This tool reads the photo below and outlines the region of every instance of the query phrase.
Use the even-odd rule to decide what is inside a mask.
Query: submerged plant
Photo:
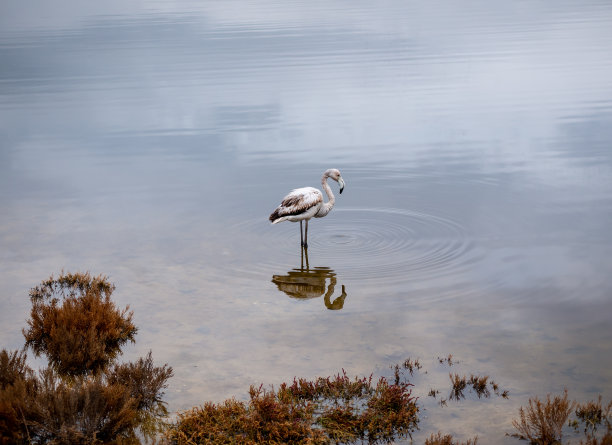
[[[422,366],[419,360],[420,359],[411,360],[413,359],[409,358],[404,361],[402,365],[404,369],[408,370],[411,376],[412,376],[415,370],[419,370],[423,367]]]
[[[586,439],[580,443],[586,445],[612,445],[612,401],[603,406],[601,394],[596,401],[590,401],[586,403],[581,403],[577,404],[575,414],[576,418],[569,423],[577,430],[582,426]],[[605,427],[605,431],[598,435],[598,429],[603,426]]]
[[[505,398],[509,398],[509,392],[506,390],[501,391],[498,385],[494,382],[489,380],[489,375],[479,376],[472,374],[470,375],[469,380],[465,375],[461,376],[456,373],[454,374],[450,373],[449,376],[451,383],[451,391],[449,397],[452,400],[459,400],[465,398],[465,390],[468,389],[468,385],[471,387],[478,398],[489,398],[491,395],[491,389],[498,396]],[[433,388],[428,395],[435,397],[436,393]]]
[[[454,355],[450,354],[446,357],[438,357],[438,360],[440,364],[444,364],[444,363],[448,364],[449,367],[454,365],[455,364],[460,362],[453,361],[453,356]]]
[[[439,433],[429,435],[431,436],[425,440],[425,445],[476,445],[479,438],[475,437],[473,439],[469,439],[465,442],[460,442],[454,441],[452,435],[448,434],[444,435],[443,436],[441,432],[437,432]]]
[[[612,400],[606,407],[602,406],[602,397],[600,394],[597,401],[592,401],[577,404],[575,414],[577,419],[574,423],[576,429],[581,422],[583,424],[585,433],[591,433],[596,431],[598,427],[605,423],[608,428],[611,428],[612,418],[610,414],[612,409]]]
[[[489,376],[476,376],[472,374],[469,379],[469,383],[477,394],[478,398],[480,398],[483,396],[488,398],[490,396],[490,392],[487,387]]]
[[[436,398],[439,393],[440,395],[440,391],[436,389],[432,388],[431,388],[428,394],[428,396],[435,398]]]
[[[448,374],[451,381],[452,386],[451,391],[449,398],[451,399],[458,400],[465,398],[464,391],[467,385],[467,380],[465,376],[462,377],[455,373],[456,374]]]

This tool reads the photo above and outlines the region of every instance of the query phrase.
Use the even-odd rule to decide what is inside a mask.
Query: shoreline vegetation
[[[426,372],[418,359],[407,358],[403,363],[391,366],[393,373],[388,377],[361,376],[350,377],[344,370],[333,376],[309,380],[297,377],[276,387],[250,386],[248,402],[232,398],[220,403],[207,402],[170,418],[163,397],[173,370],[169,365],[155,366],[151,352],[134,362],[118,363],[122,347],[129,342],[134,343],[137,330],[128,307],[119,310],[111,299],[115,286],[104,276],[63,272],[56,278],[51,277],[30,291],[31,313],[23,333],[26,342],[20,351],[0,350],[0,444],[134,444],[149,443],[182,445],[209,444],[313,444],[391,443],[396,440],[410,439],[419,426],[422,404],[414,394],[411,380],[415,373]],[[571,442],[587,445],[612,445],[612,401],[606,404],[601,399],[582,403],[570,400],[567,389],[563,394],[529,398],[527,406],[521,407],[512,424],[515,430],[504,434],[531,444],[555,444],[570,443],[566,437],[568,430],[580,435],[579,440],[573,437]],[[471,394],[479,399],[492,397],[509,398],[511,394],[487,375],[464,375],[450,372],[450,391],[444,396],[441,389],[433,388],[427,393],[441,409],[451,400],[458,402]],[[462,442],[445,432],[437,431],[425,439],[425,445],[472,445],[478,443],[477,435]],[[37,356],[46,356],[49,365],[37,373],[26,364],[28,348]],[[451,368],[457,361],[450,355],[437,360]]]

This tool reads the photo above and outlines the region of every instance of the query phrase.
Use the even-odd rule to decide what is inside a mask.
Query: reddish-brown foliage
[[[577,430],[580,424],[583,426],[586,439],[579,444],[588,445],[612,445],[612,400],[605,406],[602,405],[602,398],[600,394],[597,401],[590,401],[586,403],[577,404],[575,414],[577,419],[573,423]],[[598,435],[598,428],[605,426],[605,432]]]
[[[454,441],[452,435],[448,434],[443,436],[439,431],[437,434],[433,434],[425,440],[425,445],[476,445],[478,441],[477,437],[473,438],[474,439],[469,439],[465,442],[458,442]]]
[[[31,347],[37,357],[42,354],[47,355],[50,365],[63,375],[77,376],[101,371],[121,353],[121,347],[128,341],[134,342],[137,329],[132,322],[132,314],[127,308],[121,311],[115,306],[110,297],[115,288],[104,276],[92,277],[89,273],[61,274],[56,280],[52,277],[30,291],[32,304],[31,317],[28,321],[28,329],[23,331],[27,347]]]
[[[296,378],[291,385],[282,384],[277,392],[251,387],[249,405],[230,399],[219,405],[209,403],[181,414],[168,431],[167,438],[174,444],[202,444],[225,443],[251,444],[260,443],[276,444],[287,443],[308,444],[351,443],[361,439],[372,443],[389,442],[395,438],[408,436],[417,427],[417,406],[407,383],[390,384],[383,377],[373,387],[371,377],[350,379],[344,372],[333,377],[319,378],[312,381]]]
[[[37,374],[26,365],[25,352],[0,351],[0,444],[139,444],[138,431],[148,437],[154,434],[167,412],[162,397],[166,382],[172,376],[172,367],[154,367],[151,353],[134,363],[112,364],[123,344],[134,339],[136,329],[131,321],[132,313],[117,310],[109,297],[115,287],[102,277],[93,278],[88,274],[63,274],[57,279],[49,279],[31,291],[32,313],[28,332],[24,331],[26,342],[36,353],[46,355],[51,365]]]
[[[176,423],[167,431],[167,437],[172,443],[184,445],[199,444],[231,444],[252,445],[264,443],[273,444],[293,443],[298,444],[323,444],[328,442],[321,431],[311,427],[312,410],[307,406],[294,405],[279,402],[274,392],[251,387],[249,404],[230,399],[221,404],[208,403],[179,415]]]
[[[449,377],[451,381],[452,385],[451,392],[449,396],[450,400],[459,400],[465,398],[464,391],[467,385],[467,380],[465,376],[462,377],[457,374],[450,374],[449,372]]]
[[[560,442],[562,434],[562,428],[566,423],[576,403],[569,400],[567,391],[566,389],[563,396],[555,396],[552,400],[550,395],[547,395],[546,401],[541,401],[538,397],[530,398],[528,407],[525,410],[522,406],[519,411],[519,420],[514,420],[513,425],[519,432],[518,437],[528,440],[532,443],[539,444],[552,444]]]
[[[386,379],[381,377],[372,396],[367,403],[367,409],[362,415],[362,430],[366,432],[369,442],[390,442],[397,437],[408,437],[416,427],[418,420],[417,416],[418,408],[409,389],[410,384],[405,383],[395,384],[389,384]]]
[[[150,352],[146,359],[141,359],[136,363],[115,366],[112,370],[95,375],[79,376],[68,379],[61,376],[52,368],[45,369],[37,376],[25,363],[25,354],[1,350],[0,358],[0,444],[48,443],[59,444],[76,444],[107,443],[119,441],[123,443],[139,443],[136,432],[148,420],[147,427],[167,413],[161,396],[167,380],[172,374],[172,369],[166,366],[154,368]],[[156,431],[150,428],[143,433]]]
[[[35,418],[28,402],[31,396],[37,389],[36,383],[33,377],[33,372],[26,364],[26,353],[16,351],[9,353],[3,349],[0,353],[0,444],[10,444],[27,442],[29,435],[27,428],[23,420],[25,416],[29,418]]]

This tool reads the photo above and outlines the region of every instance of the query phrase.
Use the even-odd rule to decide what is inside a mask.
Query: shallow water
[[[3,347],[16,348],[24,342],[20,331],[29,313],[28,289],[55,272],[83,270],[105,274],[117,285],[115,300],[134,309],[139,342],[124,353],[127,360],[152,350],[155,359],[176,369],[166,396],[173,411],[211,400],[245,396],[249,384],[336,373],[343,368],[350,374],[389,373],[389,365],[417,356],[430,372],[415,379],[428,412],[424,415],[423,433],[440,430],[464,437],[477,433],[483,443],[515,442],[504,436],[517,409],[530,396],[569,389],[571,396],[585,401],[601,393],[612,399],[612,90],[612,5],[607,1],[432,4],[341,2],[109,2],[93,5],[68,0],[58,5],[3,2],[0,9],[0,333]],[[308,266],[301,256],[297,224],[270,225],[266,218],[289,189],[319,185],[322,171],[339,167],[347,184],[343,195],[336,194],[336,207],[326,218],[310,222]],[[450,354],[460,361],[456,372],[489,374],[512,395],[510,400],[469,401],[439,409],[425,397],[431,385],[448,388],[448,371],[436,358]]]

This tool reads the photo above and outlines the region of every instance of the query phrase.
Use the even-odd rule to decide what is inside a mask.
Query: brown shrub
[[[25,364],[25,355],[15,352],[11,354],[4,350],[0,352],[0,444],[48,443],[59,444],[80,444],[120,442],[125,444],[140,443],[137,437],[137,429],[152,437],[166,412],[161,396],[167,380],[172,374],[172,369],[166,366],[153,367],[151,354],[134,364],[130,363],[116,366],[106,374],[79,376],[68,379],[60,375],[52,368],[45,369],[37,376]]]
[[[166,436],[172,443],[180,445],[203,444],[225,444],[229,443],[249,445],[254,443],[252,439],[247,436],[248,414],[246,406],[241,402],[230,399],[219,405],[209,402],[200,407],[195,407],[188,411],[178,414],[176,423],[166,431]]]
[[[487,387],[489,376],[476,376],[471,374],[469,381],[469,383],[477,394],[478,398],[484,397],[488,398],[490,396],[490,392]]]
[[[29,401],[37,389],[33,371],[26,364],[26,356],[24,352],[15,351],[10,353],[3,349],[0,353],[0,444],[29,443],[29,433],[24,418],[36,419]]]
[[[30,291],[30,295],[32,303],[31,318],[27,321],[28,329],[23,331],[26,341],[26,347],[31,347],[37,357],[42,354],[47,356],[50,364],[58,373],[71,376],[76,376],[100,372],[121,353],[121,347],[128,341],[133,342],[137,329],[132,322],[132,314],[127,308],[122,311],[116,308],[110,297],[115,288],[104,276],[93,277],[88,273],[62,274],[56,279],[51,277]]]
[[[577,404],[575,414],[577,419],[573,423],[576,429],[578,429],[578,425],[582,424],[584,429],[584,433],[586,437],[585,441],[581,441],[580,444],[589,445],[612,445],[612,400],[605,406],[602,405],[602,396],[600,395],[597,401],[590,401],[586,403]],[[598,436],[597,431],[600,426],[605,426],[606,430]]]
[[[127,445],[140,443],[139,436],[153,439],[167,413],[162,397],[166,382],[172,375],[172,367],[154,367],[151,353],[134,363],[112,364],[120,349],[128,341],[134,341],[136,329],[130,320],[133,314],[117,310],[109,297],[115,287],[102,277],[93,278],[88,274],[63,274],[56,280],[51,278],[32,290],[32,318],[28,321],[29,330],[24,332],[26,342],[37,354],[46,354],[51,365],[37,374],[26,365],[25,352],[0,351],[0,444],[120,444]]]
[[[554,444],[560,442],[562,434],[562,429],[569,417],[575,405],[575,402],[568,400],[568,394],[566,389],[563,396],[555,396],[552,400],[549,394],[545,402],[539,400],[537,397],[529,399],[529,406],[525,410],[522,406],[519,411],[519,420],[513,420],[513,425],[519,432],[518,437],[527,440],[535,444]]]
[[[590,435],[584,440],[580,440],[580,445],[612,445],[612,431],[608,430],[602,437],[597,437]]]
[[[100,376],[79,376],[69,382],[63,379],[51,367],[40,372],[39,388],[29,402],[37,420],[26,419],[31,436],[39,443],[76,444],[107,443],[120,438],[129,443],[139,443],[135,433],[138,422],[137,402],[131,396],[127,387],[120,384],[109,384]]]
[[[267,391],[260,388],[251,387],[249,404],[230,399],[221,404],[207,403],[179,415],[176,423],[167,431],[166,436],[174,444],[233,444],[252,445],[264,443],[273,444],[293,443],[298,444],[324,444],[328,442],[322,431],[311,427],[313,410],[306,406],[298,406],[280,402],[273,391]]]
[[[452,385],[451,392],[449,396],[450,400],[459,400],[465,398],[464,390],[466,389],[467,384],[467,380],[465,376],[459,376],[457,373],[453,374],[449,373],[449,377]]]
[[[350,404],[334,405],[326,407],[316,421],[321,426],[332,443],[352,443],[364,436],[362,421],[362,417],[356,408]]]
[[[337,403],[344,402],[348,402],[354,399],[360,399],[371,395],[373,391],[372,384],[372,376],[367,377],[350,379],[344,370],[340,373],[332,377],[319,377],[312,381],[303,378],[297,379],[295,377],[291,385],[284,383],[281,384],[278,393],[279,398],[286,401],[315,401],[320,402],[325,401]]]
[[[164,415],[167,414],[165,408],[162,398],[163,394],[163,389],[167,387],[166,382],[173,374],[172,368],[167,365],[160,367],[155,367],[153,364],[152,354],[150,351],[145,358],[139,358],[136,363],[132,363],[116,364],[105,373],[108,384],[121,384],[127,387],[132,398],[137,401],[137,409],[140,411],[161,411]]]
[[[597,401],[591,401],[584,403],[580,403],[576,405],[575,414],[578,420],[576,423],[583,423],[585,432],[592,432],[596,431],[598,427],[604,424],[609,428],[611,427],[612,419],[611,413],[612,407],[612,401],[606,406],[602,406],[602,397],[600,394]]]
[[[383,442],[390,442],[395,438],[409,436],[417,426],[418,420],[418,408],[409,388],[411,385],[406,383],[394,384],[389,384],[386,379],[381,377],[373,394],[367,403],[367,409],[362,415],[362,428],[370,443]]]
[[[425,445],[477,445],[477,437],[473,438],[474,439],[469,439],[465,442],[458,442],[454,441],[452,435],[448,434],[443,436],[441,432],[436,433],[438,434],[431,434],[430,437],[425,440]]]
[[[395,438],[408,436],[416,427],[418,409],[409,389],[409,384],[390,385],[383,377],[374,388],[370,377],[350,379],[344,372],[333,377],[320,378],[310,381],[296,378],[291,385],[283,383],[277,392],[251,387],[249,405],[230,399],[219,405],[209,403],[181,414],[165,435],[173,444],[207,444],[220,443],[253,444],[257,443],[278,444],[291,443],[306,444],[353,443],[358,440],[366,440],[370,443],[390,442]]]

